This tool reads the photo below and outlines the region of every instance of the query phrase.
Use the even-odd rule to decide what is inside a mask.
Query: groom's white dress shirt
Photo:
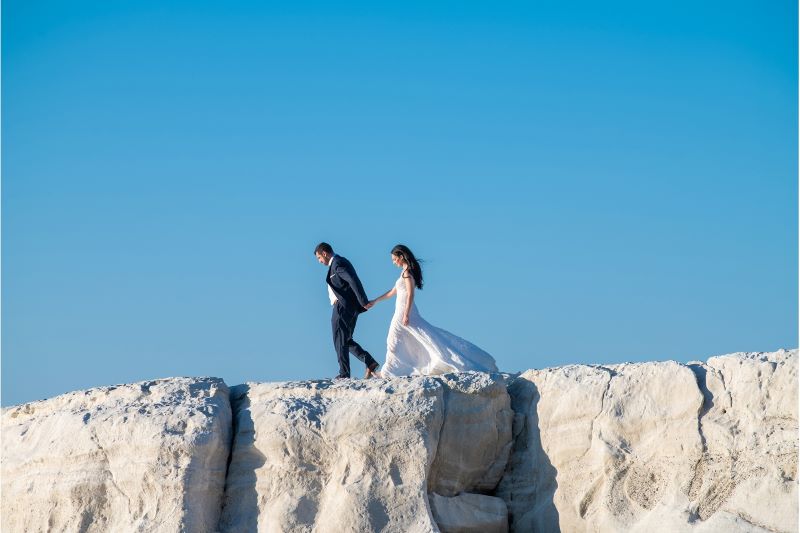
[[[326,280],[326,285],[331,305],[333,306],[336,302],[337,298],[330,285]],[[330,261],[328,265],[329,267],[330,265]],[[332,257],[331,260],[332,262]]]

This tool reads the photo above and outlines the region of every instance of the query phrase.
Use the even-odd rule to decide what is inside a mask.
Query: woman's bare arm
[[[376,298],[369,303],[373,305],[378,302],[392,297],[395,296],[396,292],[396,288],[394,287],[382,295]]]
[[[403,282],[405,283],[407,291],[407,297],[405,311],[403,319],[403,325],[408,325],[409,321],[409,315],[411,308],[413,304],[414,296],[414,291],[415,287],[414,283],[413,278],[410,273],[406,273],[403,277]]]

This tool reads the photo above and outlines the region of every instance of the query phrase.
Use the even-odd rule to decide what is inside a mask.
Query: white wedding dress
[[[429,375],[468,371],[497,372],[497,366],[491,355],[467,341],[429,323],[421,317],[414,303],[409,313],[409,324],[405,327],[402,322],[406,306],[407,296],[407,289],[402,276],[395,283],[396,295],[396,305],[394,315],[390,324],[387,339],[387,356],[381,372],[384,376],[391,377],[413,375]]]

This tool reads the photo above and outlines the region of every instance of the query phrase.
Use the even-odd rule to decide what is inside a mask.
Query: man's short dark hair
[[[326,253],[330,255],[334,254],[333,253],[333,249],[330,244],[329,244],[325,242],[321,242],[316,246],[315,250],[315,254],[322,253]]]

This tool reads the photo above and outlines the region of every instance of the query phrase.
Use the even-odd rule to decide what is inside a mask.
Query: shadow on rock
[[[510,517],[510,530],[517,532],[560,532],[559,515],[554,500],[558,485],[556,477],[557,472],[544,449],[542,443],[538,407],[540,396],[535,383],[526,379],[517,378],[509,386],[512,408],[514,412],[514,445],[506,472],[495,495],[503,498],[508,505]]]
[[[254,445],[255,433],[254,424],[249,407],[249,385],[239,385],[231,389],[231,401],[234,419],[234,435],[228,467],[222,515],[219,527],[220,532],[254,533],[258,531],[259,510],[256,471],[265,464],[265,457]]]

